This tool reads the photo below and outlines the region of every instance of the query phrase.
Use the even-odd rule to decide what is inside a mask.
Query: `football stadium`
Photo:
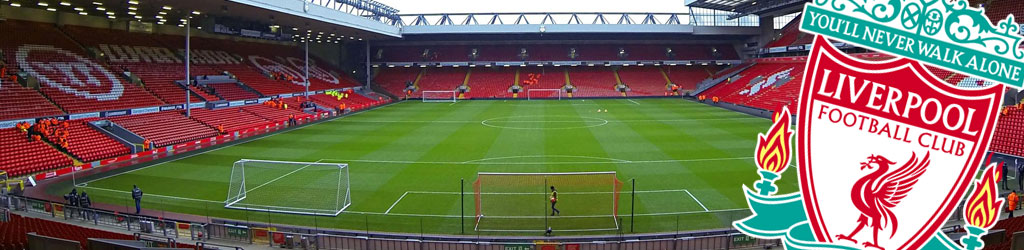
[[[403,1],[367,0],[0,0],[0,201],[0,249],[717,249],[782,247],[779,240],[756,239],[736,231],[732,223],[752,215],[742,187],[755,185],[766,159],[754,153],[784,106],[795,112],[813,35],[799,29],[806,0],[709,0],[653,1],[638,12],[631,3],[604,1],[531,2],[529,8],[495,11],[484,4],[463,6],[467,1],[434,1],[430,10],[399,8]],[[1004,166],[1000,197],[1020,189],[1024,177],[1024,94],[1007,87],[987,158]],[[1024,232],[1024,220],[1006,215],[1021,206],[1007,202],[1001,219],[985,238],[985,249],[1017,249],[1017,231]],[[1024,17],[1024,2],[1016,0],[961,0],[971,7],[982,7],[993,23],[1011,16]],[[987,88],[998,83],[929,66],[930,73],[959,89]],[[852,57],[870,61],[890,60],[894,56],[834,40],[832,45]],[[780,194],[800,191],[795,159],[776,184]],[[963,215],[955,214],[941,232],[962,236]],[[795,144],[774,145],[795,153]]]

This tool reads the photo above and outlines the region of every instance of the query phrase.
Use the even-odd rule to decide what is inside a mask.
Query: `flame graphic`
[[[964,216],[966,220],[970,225],[981,228],[986,229],[990,228],[999,217],[999,211],[1004,201],[1003,199],[998,197],[998,192],[996,188],[996,165],[991,163],[979,180],[975,184],[974,190],[969,199],[964,207]]]
[[[764,170],[776,173],[782,173],[790,163],[791,149],[790,139],[793,132],[789,129],[791,117],[788,108],[784,107],[781,111],[776,113],[773,125],[767,134],[759,134],[759,139],[756,151],[756,162],[759,167]]]

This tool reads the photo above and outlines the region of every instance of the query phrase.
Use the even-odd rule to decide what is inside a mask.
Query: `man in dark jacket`
[[[81,209],[83,218],[87,219],[87,220],[92,218],[92,213],[89,209],[91,208],[91,200],[85,191],[83,191],[80,196],[79,199],[79,206],[83,209]]]
[[[136,210],[136,214],[139,214],[141,211],[141,199],[143,194],[142,190],[135,185],[133,185],[132,196],[132,197],[135,202]]]

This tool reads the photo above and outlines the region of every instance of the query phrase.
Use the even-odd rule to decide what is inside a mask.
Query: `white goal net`
[[[560,89],[528,89],[527,92],[527,100],[542,99],[554,99],[561,100],[564,90]]]
[[[451,102],[453,103],[457,101],[457,91],[422,91],[422,102]]]
[[[348,165],[339,163],[294,162],[257,160],[243,159],[234,163],[232,168],[228,193],[225,203],[226,208],[282,213],[331,216],[336,216],[346,209],[351,203]]]

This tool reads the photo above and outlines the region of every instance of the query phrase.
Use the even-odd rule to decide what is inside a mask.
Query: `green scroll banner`
[[[850,250],[863,250],[858,247],[852,247],[817,241],[811,228],[803,204],[801,193],[792,193],[783,195],[763,196],[744,186],[745,195],[753,215],[733,223],[735,228],[745,234],[764,239],[781,239],[786,249],[794,250],[803,249],[827,249]],[[921,249],[928,250],[954,249],[959,250],[963,249],[941,232],[936,232]]]

